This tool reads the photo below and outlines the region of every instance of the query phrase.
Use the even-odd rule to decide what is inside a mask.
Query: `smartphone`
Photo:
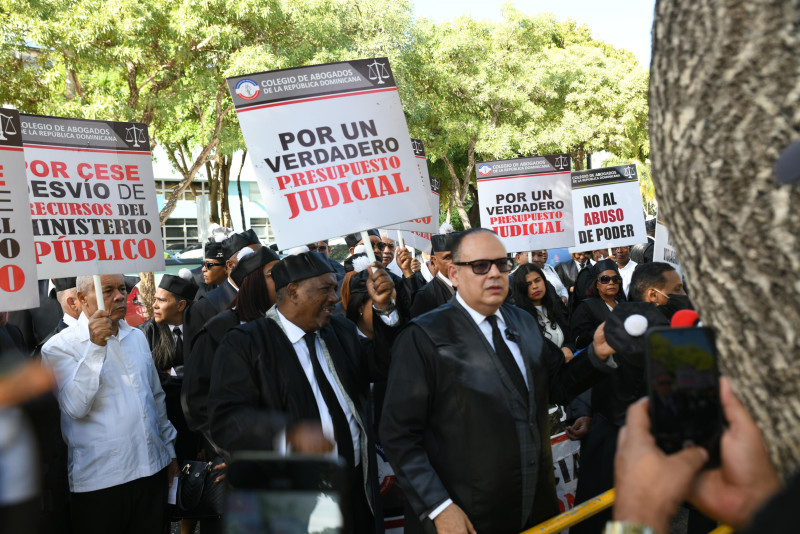
[[[669,455],[691,445],[703,446],[709,453],[709,461],[705,467],[719,466],[719,449],[724,423],[719,393],[719,379],[714,331],[705,327],[683,328],[663,328],[649,329],[647,336],[647,356],[646,360],[651,424],[651,431],[659,447]]]
[[[301,455],[281,456],[274,453],[249,453],[234,454],[228,469],[227,481],[229,485],[227,493],[224,520],[226,534],[303,534],[323,532],[330,534],[343,533],[350,522],[344,511],[348,509],[349,494],[345,489],[347,484],[344,464],[339,458]]]

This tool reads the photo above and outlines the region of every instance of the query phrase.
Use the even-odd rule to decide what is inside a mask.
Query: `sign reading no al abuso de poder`
[[[21,114],[21,122],[38,279],[96,274],[110,274],[164,270],[164,258],[147,126],[143,124],[49,117]]]
[[[415,157],[398,93],[388,59],[378,58],[294,68],[235,77],[227,80],[241,128],[279,247],[283,249],[375,227],[387,227],[414,219],[430,217],[430,188],[421,175]]]

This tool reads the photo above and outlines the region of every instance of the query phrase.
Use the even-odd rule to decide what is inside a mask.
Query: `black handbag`
[[[184,461],[180,470],[176,495],[176,504],[172,516],[172,520],[187,519],[220,518],[223,512],[225,493],[225,484],[222,482],[215,484],[214,480],[222,475],[224,471],[214,471],[213,468],[220,463],[196,461]]]

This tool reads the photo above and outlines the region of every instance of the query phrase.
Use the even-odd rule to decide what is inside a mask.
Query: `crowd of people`
[[[92,276],[41,281],[42,306],[0,315],[0,499],[2,532],[162,533],[180,519],[182,532],[223,532],[223,517],[187,517],[167,501],[185,461],[208,461],[216,484],[225,484],[226,466],[238,451],[335,454],[346,463],[348,532],[384,532],[384,517],[402,515],[404,532],[518,533],[558,514],[548,412],[553,403],[568,407],[567,437],[581,443],[577,503],[617,486],[616,509],[579,524],[571,532],[667,532],[671,514],[689,497],[701,528],[721,522],[746,527],[783,487],[768,460],[762,436],[723,378],[722,401],[730,426],[723,437],[721,468],[699,472],[708,456],[697,446],[668,457],[656,447],[649,431],[643,354],[616,350],[605,336],[605,322],[621,302],[645,303],[665,325],[676,311],[692,307],[679,274],[671,265],[652,261],[652,245],[576,252],[553,268],[544,249],[509,253],[494,231],[477,229],[433,235],[430,259],[424,262],[377,231],[346,236],[349,255],[343,265],[331,259],[327,241],[312,243],[282,257],[249,230],[206,245],[201,268],[163,277],[155,294],[152,318],[135,329],[124,321],[130,281],[121,274],[100,276],[102,295],[96,295]],[[378,471],[379,451],[388,459],[397,482],[390,491]],[[776,497],[784,502],[797,494],[797,483]],[[371,248],[377,261],[371,264],[365,247]]]

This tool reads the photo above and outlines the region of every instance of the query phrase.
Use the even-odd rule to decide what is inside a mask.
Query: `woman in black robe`
[[[592,268],[593,281],[586,293],[587,299],[580,303],[571,317],[570,324],[570,341],[577,350],[585,348],[592,342],[595,331],[599,325],[605,321],[618,302],[626,300],[622,285],[622,280],[615,262],[607,259],[596,263]]]

